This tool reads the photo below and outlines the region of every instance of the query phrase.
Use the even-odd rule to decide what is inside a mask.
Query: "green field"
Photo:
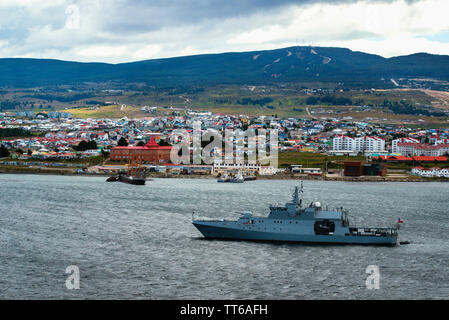
[[[327,164],[327,169],[339,169],[343,168],[344,161],[363,161],[367,159],[362,156],[351,157],[339,156],[329,156],[325,154],[318,153],[302,152],[280,152],[279,155],[279,167],[285,168],[291,165],[302,165],[306,168],[320,168],[325,169]]]
[[[302,165],[306,168],[318,168],[327,169],[344,169],[344,161],[367,161],[367,158],[363,156],[355,156],[351,157],[343,156],[329,156],[325,154],[304,152],[281,152],[279,155],[279,167],[285,168],[291,165]],[[409,170],[416,166],[422,166],[428,168],[434,167],[449,168],[449,160],[448,162],[414,163],[390,163],[380,162],[386,165],[387,169],[400,170]]]
[[[92,118],[100,119],[103,118],[113,118],[117,119],[125,117],[131,118],[138,117],[144,117],[150,115],[147,113],[141,112],[139,108],[131,106],[127,106],[123,108],[117,105],[109,105],[107,106],[103,106],[96,108],[76,108],[65,110],[65,112],[71,113],[74,118],[83,118],[81,119]]]
[[[101,165],[107,158],[101,155],[99,156],[85,158],[69,159],[60,159],[56,160],[52,159],[26,159],[22,160],[10,158],[6,158],[1,161],[9,162],[12,161],[16,162],[31,163],[35,162],[50,163],[55,163],[74,164],[78,164],[88,166]]]
[[[435,111],[430,105],[438,99],[418,90],[362,90],[337,88],[337,84],[323,83],[318,86],[308,83],[299,83],[279,86],[223,85],[208,87],[182,88],[158,88],[133,86],[116,93],[108,93],[93,87],[75,87],[69,96],[85,96],[87,91],[89,97],[79,100],[67,101],[56,98],[67,98],[68,92],[62,93],[48,89],[45,95],[30,95],[30,90],[15,90],[4,94],[3,98],[20,103],[18,109],[9,111],[33,110],[44,113],[53,110],[67,111],[80,118],[129,118],[153,116],[155,115],[139,111],[142,106],[155,106],[159,109],[157,115],[170,115],[174,112],[182,116],[185,110],[204,111],[234,115],[265,116],[277,115],[282,118],[290,117],[309,118],[338,118],[347,117],[368,122],[402,124],[408,126],[429,126],[444,127],[449,125],[448,117],[437,117],[420,115],[394,114],[384,103],[406,103],[416,109]],[[114,105],[101,106],[107,102]],[[128,105],[121,109],[122,104]]]

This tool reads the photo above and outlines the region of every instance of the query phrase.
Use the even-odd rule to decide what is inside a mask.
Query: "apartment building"
[[[385,152],[385,142],[382,138],[369,136],[359,137],[353,138],[348,136],[342,135],[336,135],[333,140],[333,151],[341,151],[343,150],[348,151],[363,152],[361,153],[370,152]]]

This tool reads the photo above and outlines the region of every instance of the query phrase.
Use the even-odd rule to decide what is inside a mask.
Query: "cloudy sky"
[[[94,61],[114,63],[196,54],[271,49],[297,45],[332,46],[346,47],[355,50],[373,53],[388,57],[419,52],[426,52],[438,54],[449,54],[449,0],[318,0],[184,0],[0,0],[0,57],[20,57],[49,58],[79,61]]]

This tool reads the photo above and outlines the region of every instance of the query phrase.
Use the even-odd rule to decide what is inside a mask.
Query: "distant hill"
[[[373,87],[383,87],[392,85],[389,79],[405,77],[426,77],[449,81],[449,56],[422,53],[386,59],[381,56],[352,51],[342,48],[312,47],[291,47],[282,49],[237,53],[209,54],[162,59],[156,59],[130,63],[116,64],[67,62],[67,61],[35,59],[0,59],[0,86],[27,87],[90,82],[100,82],[115,81],[121,83],[131,83],[142,82],[156,86],[236,84],[267,84],[291,82],[343,82],[350,86]]]

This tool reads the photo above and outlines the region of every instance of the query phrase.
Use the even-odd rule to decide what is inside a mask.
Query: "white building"
[[[417,143],[398,143],[397,146],[397,153],[398,153],[404,156],[444,156],[449,153],[449,144],[444,144],[432,145]]]
[[[443,169],[441,169],[439,173],[440,174],[440,178],[441,177],[449,178],[449,169],[445,168]]]
[[[361,153],[370,152],[385,152],[385,142],[382,138],[366,136],[353,138],[348,136],[342,135],[336,135],[333,140],[333,151],[347,151],[347,153],[354,152],[363,152]]]
[[[420,141],[416,139],[412,138],[401,138],[392,141],[392,153],[400,153],[398,149],[398,144],[401,143],[411,143],[409,144],[416,143],[420,143]]]
[[[355,139],[351,137],[343,135],[338,135],[334,137],[333,142],[333,150],[336,151],[354,151],[355,149]]]
[[[435,141],[435,145],[445,144],[449,144],[449,139],[439,139]]]
[[[419,167],[414,167],[411,171],[412,174],[424,177],[440,177],[449,178],[449,169],[445,168],[442,169],[438,167],[429,168]]]
[[[385,152],[385,140],[381,138],[377,137],[372,137],[366,136],[364,137],[356,138],[355,143],[356,141],[356,151],[365,153],[366,152]]]
[[[260,171],[262,167],[262,166],[255,161],[249,161],[246,163],[233,163],[235,162],[229,163],[224,162],[221,160],[215,160],[214,162],[213,169],[213,173],[219,173],[236,172],[240,171],[246,173],[250,173],[255,174],[255,173]]]

